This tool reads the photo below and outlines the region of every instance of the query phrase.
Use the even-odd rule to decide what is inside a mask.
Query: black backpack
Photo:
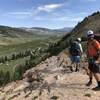
[[[74,56],[80,55],[80,48],[78,42],[74,41],[75,42],[72,42],[69,49],[69,53]]]

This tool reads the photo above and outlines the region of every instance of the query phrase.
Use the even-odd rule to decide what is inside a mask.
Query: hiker
[[[88,38],[87,47],[87,53],[88,63],[89,75],[88,73],[89,77],[89,82],[85,85],[90,86],[92,83],[93,76],[94,76],[96,80],[98,85],[92,89],[95,90],[100,90],[100,43],[95,39],[94,38],[94,32],[91,30],[90,29],[87,33],[87,40]]]
[[[83,52],[82,46],[80,42],[81,42],[81,38],[77,38],[76,41],[71,41],[69,51],[71,58],[71,64],[72,66],[70,68],[71,71],[75,71],[73,69],[73,65],[76,69],[75,70],[76,72],[79,71],[80,63],[81,56]]]

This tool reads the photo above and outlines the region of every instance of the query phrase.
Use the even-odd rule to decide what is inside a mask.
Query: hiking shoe
[[[91,89],[95,91],[100,91],[100,87],[97,86],[95,87]]]
[[[87,86],[91,86],[92,85],[92,81],[90,81],[85,85]]]
[[[76,68],[75,72],[79,72],[79,70],[80,69]]]
[[[72,66],[70,66],[70,71],[73,72],[74,71]]]

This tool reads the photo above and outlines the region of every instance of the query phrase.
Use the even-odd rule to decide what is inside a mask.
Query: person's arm
[[[97,52],[97,58],[95,62],[96,63],[100,63],[100,49],[98,49]]]
[[[83,52],[82,45],[80,44],[79,44],[81,55]]]
[[[100,63],[100,44],[97,40],[95,43],[95,44],[97,51],[96,55],[97,55],[96,63]]]

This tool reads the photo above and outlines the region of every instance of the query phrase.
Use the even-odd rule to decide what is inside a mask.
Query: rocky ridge
[[[96,83],[94,79],[93,84],[91,87],[86,87],[85,85],[88,80],[88,77],[86,73],[83,69],[84,65],[85,67],[86,65],[82,63],[81,66],[81,68],[79,72],[71,72],[70,69],[70,61],[69,57],[64,54],[66,53],[61,53],[57,56],[53,56],[49,58],[42,62],[34,68],[31,69],[26,71],[26,72],[23,76],[23,80],[21,80],[7,84],[5,87],[1,87],[0,90],[0,100],[100,100],[100,91],[93,91],[90,89],[96,85]]]

